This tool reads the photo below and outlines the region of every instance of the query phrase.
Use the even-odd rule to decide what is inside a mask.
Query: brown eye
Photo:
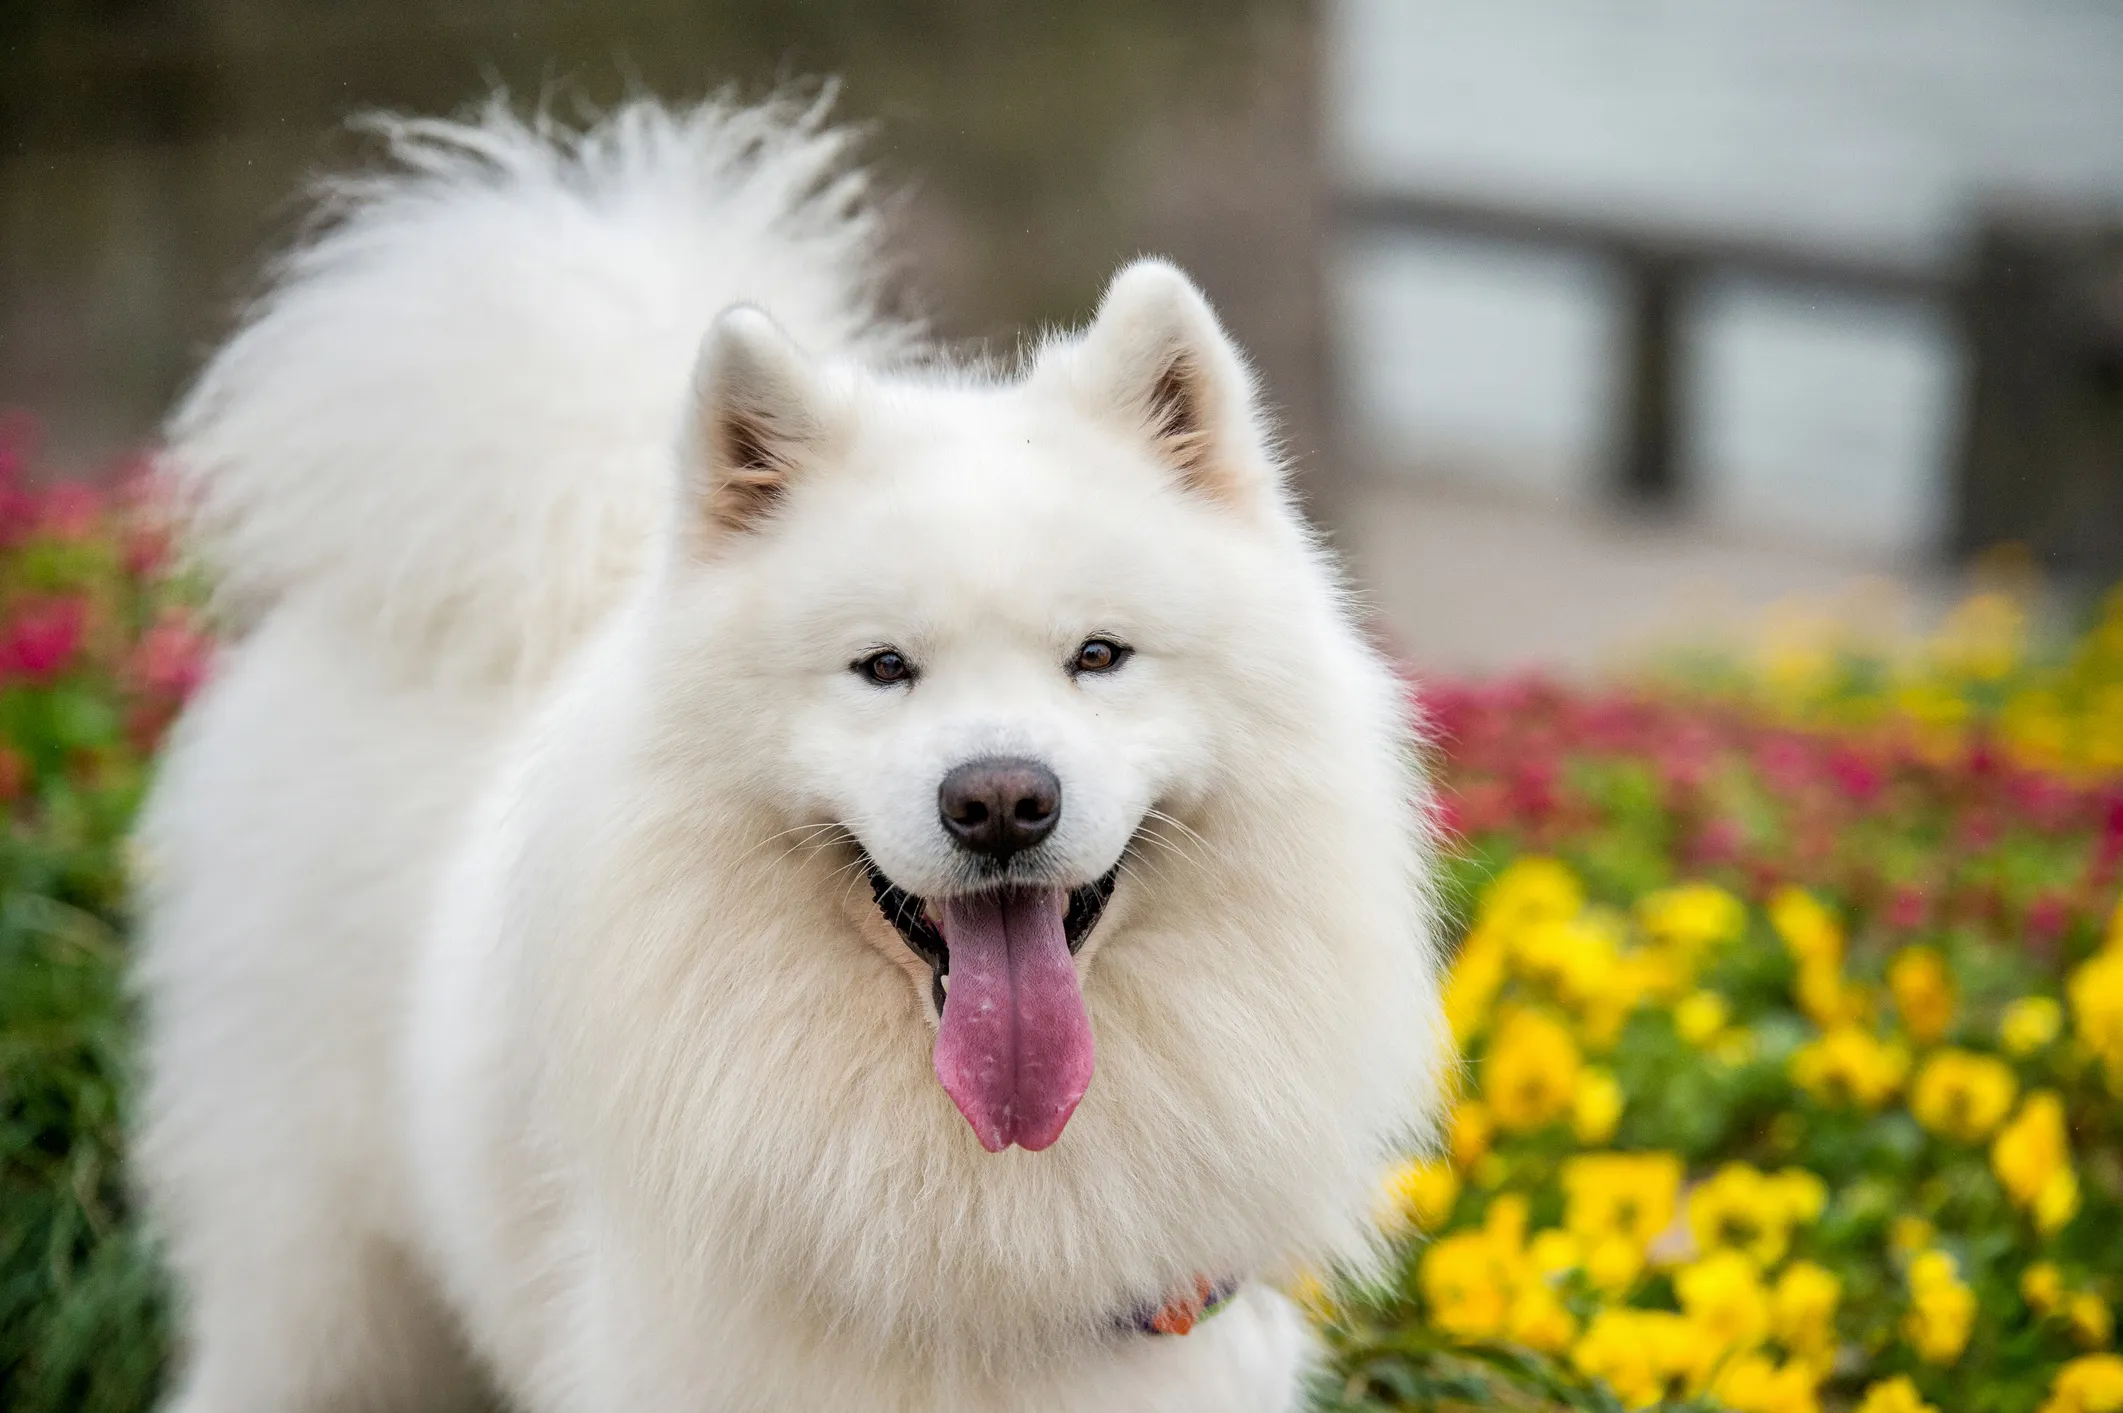
[[[1119,666],[1132,650],[1108,638],[1091,638],[1081,645],[1072,665],[1072,672],[1081,673],[1085,672],[1100,673],[1110,671]]]
[[[915,674],[912,665],[897,650],[885,649],[871,654],[852,665],[854,670],[875,684],[888,685],[911,681]]]

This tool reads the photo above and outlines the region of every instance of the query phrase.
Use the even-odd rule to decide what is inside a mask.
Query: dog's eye
[[[1081,645],[1071,666],[1072,673],[1102,673],[1115,669],[1131,654],[1132,649],[1108,638],[1096,637],[1088,640]]]
[[[851,665],[854,671],[876,684],[888,685],[913,681],[916,669],[897,650],[886,648],[870,654]]]

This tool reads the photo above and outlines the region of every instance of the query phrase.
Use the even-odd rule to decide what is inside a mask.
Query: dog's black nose
[[[969,762],[951,770],[939,787],[939,809],[944,828],[963,849],[1000,860],[1039,844],[1053,829],[1061,813],[1061,785],[1054,773],[1040,762],[1021,758],[992,758]]]

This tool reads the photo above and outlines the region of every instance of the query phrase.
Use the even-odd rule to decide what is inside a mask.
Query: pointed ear
[[[1190,489],[1237,504],[1274,485],[1278,468],[1262,429],[1251,373],[1198,288],[1176,267],[1159,260],[1141,260],[1123,269],[1110,284],[1094,321],[1076,345],[1066,350],[1074,384],[1096,414],[1116,419],[1149,440],[1154,451]]]
[[[689,431],[685,441],[686,467],[700,528],[709,535],[747,531],[780,502],[790,480],[818,455],[828,430],[824,390],[816,367],[765,312],[739,305],[720,314],[704,342],[695,369]]]

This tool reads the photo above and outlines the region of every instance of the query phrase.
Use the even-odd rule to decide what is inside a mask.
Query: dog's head
[[[740,672],[774,705],[767,720],[749,712],[747,755],[786,848],[842,849],[872,936],[905,966],[937,1027],[936,1073],[987,1149],[1054,1143],[1091,1080],[1094,1044],[1080,988],[1109,902],[1132,887],[1146,839],[1184,855],[1219,847],[1192,823],[1207,797],[1254,767],[1265,720],[1301,710],[1306,637],[1334,614],[1331,585],[1287,501],[1246,367],[1198,291],[1173,267],[1145,261],[1120,274],[1085,333],[1049,342],[1014,381],[889,377],[811,359],[755,309],[724,314],[703,350],[684,457],[692,477],[675,559],[725,602],[717,641],[744,661],[690,664],[687,670]]]

